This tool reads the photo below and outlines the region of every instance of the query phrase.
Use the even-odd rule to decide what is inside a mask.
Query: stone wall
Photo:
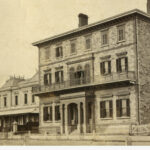
[[[139,103],[140,119],[140,123],[143,124],[150,123],[150,21],[139,17],[137,20],[137,42],[138,60],[138,64],[139,82],[139,97],[140,101]]]

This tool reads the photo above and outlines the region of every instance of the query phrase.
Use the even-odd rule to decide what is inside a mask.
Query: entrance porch
[[[85,97],[80,97],[71,99],[61,100],[60,106],[61,122],[61,134],[67,134],[65,135],[72,134],[80,134],[91,133],[95,130],[94,119],[94,99],[93,97],[91,98],[88,97],[88,98],[84,96]]]

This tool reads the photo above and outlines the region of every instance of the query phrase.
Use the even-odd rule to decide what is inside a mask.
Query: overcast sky
[[[80,13],[86,13],[89,17],[89,24],[123,12],[137,8],[146,11],[146,0],[0,0],[0,62],[0,87],[10,75],[17,75],[25,76],[25,78],[29,78],[35,73],[38,66],[38,52],[37,48],[32,46],[31,42],[32,43],[41,39],[65,32],[78,27],[78,20],[77,15]]]

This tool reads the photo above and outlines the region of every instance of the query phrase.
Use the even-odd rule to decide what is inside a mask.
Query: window
[[[116,64],[117,72],[123,72],[128,71],[128,58],[126,57],[121,57],[123,58],[119,58],[116,60]]]
[[[15,105],[18,105],[18,96],[16,94],[15,99]]]
[[[52,78],[51,73],[45,73],[44,76],[44,85],[50,85],[52,82]]]
[[[118,99],[116,102],[117,116],[118,117],[129,117],[130,115],[130,108],[129,99]]]
[[[35,97],[36,96],[32,95],[32,103],[35,103]]]
[[[101,62],[100,65],[100,70],[102,75],[106,75],[111,73],[111,61],[104,61],[106,62]]]
[[[113,114],[112,100],[108,100],[110,101],[101,101],[100,104],[100,118],[112,118]]]
[[[118,41],[122,41],[125,40],[125,26],[123,25],[119,26],[118,27]]]
[[[71,54],[74,54],[76,51],[76,44],[75,40],[73,41],[71,41]]]
[[[4,107],[7,107],[7,97],[4,97]]]
[[[60,83],[63,82],[63,71],[62,70],[60,71],[56,71],[55,74],[55,81],[56,83]]]
[[[55,119],[56,121],[60,120],[60,110],[58,105],[56,106],[55,107]]]
[[[43,107],[43,117],[44,121],[52,121],[52,106],[45,106],[47,107]]]
[[[51,48],[47,47],[45,49],[45,58],[47,61],[50,57],[50,49]]]
[[[27,94],[24,94],[24,104],[27,104],[28,102],[28,98]]]
[[[63,57],[63,51],[62,46],[60,46],[56,48],[56,58]]]
[[[85,42],[85,48],[87,49],[91,49],[91,38],[90,37],[86,37]]]
[[[108,43],[108,30],[103,31],[101,32],[102,36],[102,45],[107,45]]]

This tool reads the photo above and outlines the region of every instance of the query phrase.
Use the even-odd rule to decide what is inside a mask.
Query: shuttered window
[[[52,82],[52,77],[51,73],[45,73],[44,76],[44,85],[50,85]]]
[[[64,77],[62,69],[61,71],[56,71],[55,74],[55,81],[56,83],[60,83],[64,81]]]
[[[129,117],[130,115],[130,108],[129,99],[120,99],[116,101],[117,116],[118,117]]]
[[[113,114],[113,110],[112,101],[110,100],[106,101],[101,101],[100,104],[100,118],[112,118]]]
[[[63,57],[63,50],[62,46],[60,46],[56,48],[56,58],[61,57]]]
[[[102,75],[109,74],[111,73],[111,61],[104,61],[106,62],[101,62],[100,65],[100,71]]]
[[[128,71],[128,58],[126,57],[122,57],[124,58],[118,58],[116,61],[116,68],[117,72],[123,72]]]
[[[47,106],[43,107],[43,120],[46,121],[52,121],[52,106]]]

